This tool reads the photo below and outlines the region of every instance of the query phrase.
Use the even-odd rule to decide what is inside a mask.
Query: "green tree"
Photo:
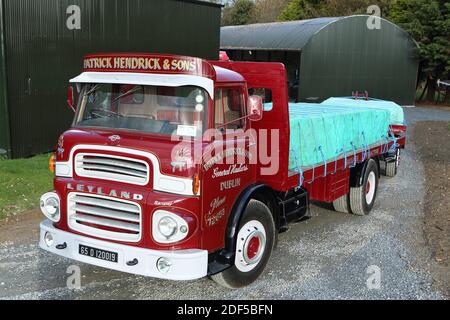
[[[450,76],[450,2],[443,0],[397,0],[394,4],[391,10],[390,19],[411,34],[411,35],[418,43],[420,47],[421,70],[427,80],[426,88],[427,92],[426,101],[434,101],[438,79],[447,78]],[[450,89],[447,92],[447,102],[450,101]]]
[[[380,7],[382,16],[388,16],[392,4],[392,0],[292,0],[282,12],[278,19],[281,21],[298,20],[315,18],[320,17],[334,17],[361,14],[367,14],[368,7],[372,5],[377,5]]]
[[[222,17],[221,22],[222,26],[227,26],[232,25],[232,12],[233,6],[231,5],[226,5],[222,10]]]
[[[252,11],[251,23],[265,23],[272,22],[276,21],[279,16],[281,12],[286,6],[289,2],[289,0],[256,0],[254,8]]]
[[[227,25],[242,25],[250,23],[252,18],[253,10],[255,5],[253,1],[249,0],[237,0],[230,3],[223,9],[222,20],[222,25],[226,26]]]
[[[281,13],[278,20],[283,21],[301,20],[306,19],[314,18],[322,16],[322,11],[324,6],[325,0],[292,0]]]
[[[327,10],[331,16],[345,16],[359,14],[368,14],[368,8],[373,5],[379,6],[381,12],[381,16],[386,17],[388,16],[393,2],[392,0],[344,0],[346,1],[338,0],[327,0],[326,3]]]

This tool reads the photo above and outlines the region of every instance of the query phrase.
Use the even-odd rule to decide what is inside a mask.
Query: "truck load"
[[[368,108],[376,110],[385,110],[389,112],[390,118],[390,125],[399,125],[401,126],[406,125],[404,114],[402,107],[395,103],[395,102],[383,100],[366,98],[367,99],[361,99],[355,96],[348,98],[334,97],[330,98],[322,102],[323,105],[331,106],[352,107]]]
[[[343,103],[339,106],[334,105],[299,103],[294,104],[289,103],[290,127],[290,149],[291,153],[289,165],[289,170],[294,170],[300,167],[310,167],[337,159],[347,153],[365,151],[367,155],[372,146],[379,144],[389,144],[388,136],[390,121],[390,113],[384,110],[352,106]]]
[[[339,101],[338,105],[328,104],[289,104],[285,66],[279,63],[208,61],[193,57],[159,54],[110,53],[85,56],[82,73],[70,80],[67,96],[68,105],[75,113],[71,127],[60,136],[50,167],[54,175],[54,188],[41,197],[40,208],[46,218],[40,225],[40,247],[48,252],[93,265],[129,273],[171,280],[193,280],[208,276],[226,288],[239,288],[254,282],[264,270],[276,244],[277,234],[288,230],[290,224],[309,217],[310,200],[332,203],[336,211],[364,216],[370,213],[376,199],[380,174],[395,176],[399,163],[399,153],[406,143],[406,126],[393,123],[391,113],[383,107],[368,107]]]

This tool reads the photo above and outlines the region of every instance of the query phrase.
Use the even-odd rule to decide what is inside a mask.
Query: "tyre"
[[[271,211],[266,205],[259,201],[251,199],[241,219],[237,236],[236,243],[235,261],[232,267],[218,274],[211,276],[211,279],[220,285],[232,289],[237,289],[248,285],[255,281],[263,272],[272,253],[274,246],[276,237],[274,220]]]
[[[350,188],[350,204],[351,212],[356,215],[361,215],[361,216],[369,214],[374,204],[377,195],[379,180],[379,173],[377,163],[372,159],[370,159],[367,164],[364,174],[363,178],[363,182],[361,186],[356,188]]]
[[[397,152],[395,159],[389,162],[386,162],[385,171],[385,175],[388,177],[394,177],[397,175],[398,169],[400,162],[400,149],[398,149]]]
[[[339,198],[333,202],[333,206],[335,210],[335,211],[345,213],[351,213],[351,211],[349,201],[349,195],[347,194]]]

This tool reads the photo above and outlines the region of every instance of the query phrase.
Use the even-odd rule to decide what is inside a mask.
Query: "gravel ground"
[[[416,124],[412,136],[417,146],[419,156],[423,163],[426,163],[425,170],[425,174],[426,178],[425,183],[426,194],[424,204],[425,212],[424,229],[427,242],[431,249],[433,258],[439,265],[434,268],[433,273],[443,290],[446,290],[446,295],[450,298],[450,214],[449,216],[450,205],[450,121],[424,121]]]
[[[262,277],[255,284],[237,291],[223,289],[207,279],[189,282],[171,282],[124,274],[79,263],[82,274],[82,290],[75,291],[66,289],[67,269],[74,262],[45,253],[37,248],[37,224],[40,218],[35,211],[12,225],[0,226],[0,298],[7,299],[308,299],[445,299],[444,295],[434,284],[431,268],[434,262],[423,235],[423,220],[424,170],[413,143],[409,143],[403,155],[402,164],[398,177],[392,179],[382,178],[378,199],[372,214],[366,217],[358,217],[334,212],[322,206],[312,206],[313,219],[292,226],[290,230],[280,236],[279,245]],[[407,108],[405,112],[410,125],[423,120],[450,120],[450,112],[435,109]],[[368,268],[379,268],[381,275],[380,289],[368,289],[367,282],[369,277]]]

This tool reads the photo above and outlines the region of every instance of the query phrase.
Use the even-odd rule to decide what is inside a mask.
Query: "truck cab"
[[[68,104],[75,112],[72,127],[59,138],[54,161],[54,190],[41,197],[41,209],[48,219],[41,224],[41,248],[83,262],[131,273],[174,280],[189,280],[203,277],[211,273],[211,263],[215,264],[215,273],[228,266],[215,261],[217,253],[224,248],[225,236],[231,211],[242,191],[256,182],[256,163],[251,163],[250,144],[255,144],[254,137],[245,134],[262,115],[262,100],[256,96],[249,98],[247,84],[240,74],[211,64],[201,59],[168,55],[152,55],[107,54],[85,56],[83,73],[72,80],[68,92]]]

